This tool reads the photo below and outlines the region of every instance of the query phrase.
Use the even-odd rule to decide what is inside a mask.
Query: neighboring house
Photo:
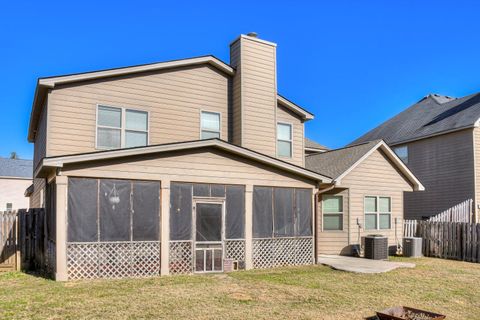
[[[27,209],[29,206],[29,199],[24,195],[25,191],[32,183],[32,161],[20,159],[0,158],[0,211],[10,211],[20,209]]]
[[[479,127],[480,111],[480,94],[474,94],[461,98],[455,98],[434,94],[430,94],[407,109],[351,143],[355,144],[376,139],[383,139],[399,156],[424,185],[426,190],[420,193],[411,193],[405,194],[405,217],[411,219],[422,219],[435,215],[468,199],[473,199],[476,207],[473,214],[477,215],[480,202],[480,131]]]
[[[314,119],[312,114],[277,93],[276,44],[259,39],[254,35],[242,35],[230,44],[231,55],[229,64],[210,56],[100,71],[39,79],[33,103],[28,138],[34,145],[34,188],[31,198],[32,206],[41,206],[41,194],[45,193],[49,245],[55,248],[56,256],[46,261],[55,261],[56,279],[138,276],[175,273],[216,272],[235,266],[248,269],[314,263],[316,252],[326,251],[315,247],[315,239],[320,231],[315,230],[317,192],[341,187],[323,169],[305,167],[304,122]],[[392,170],[404,170],[403,180],[408,181],[408,188],[403,184],[392,185],[392,190],[400,192],[422,188],[421,183],[394,157],[387,165]],[[384,185],[392,182],[385,177],[378,192],[372,190],[371,195],[385,195]],[[370,156],[361,160],[368,164]]]
[[[328,148],[310,139],[305,137],[304,141],[305,151],[305,155],[307,155],[322,152],[329,150]]]

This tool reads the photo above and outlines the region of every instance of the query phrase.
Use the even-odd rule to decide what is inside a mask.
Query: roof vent
[[[246,35],[250,37],[257,38],[258,36],[259,35],[255,32],[250,32]]]

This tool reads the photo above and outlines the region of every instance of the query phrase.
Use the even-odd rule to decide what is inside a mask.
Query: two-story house
[[[416,176],[422,181],[426,190],[420,193],[405,193],[405,216],[409,219],[422,219],[430,217],[448,209],[465,201],[474,200],[475,206],[471,213],[473,220],[477,220],[480,201],[480,133],[479,125],[480,115],[480,94],[476,93],[462,98],[455,98],[434,94],[428,95],[402,112],[373,129],[353,142],[352,145],[375,139],[382,139],[389,144]]]
[[[137,66],[38,79],[33,105],[28,138],[34,145],[34,188],[31,200],[31,207],[40,206],[40,196],[44,193],[50,242],[56,251],[51,259],[57,280],[104,277],[144,276],[173,273],[216,272],[237,267],[245,269],[315,263],[315,254],[332,251],[338,253],[356,243],[354,222],[364,216],[363,201],[368,203],[367,217],[371,232],[393,234],[393,220],[403,218],[402,195],[404,191],[421,190],[423,186],[383,142],[370,143],[365,147],[340,151],[343,158],[325,167],[318,165],[321,156],[338,155],[336,151],[323,152],[322,146],[312,145],[305,150],[304,123],[312,119],[314,115],[277,93],[276,44],[243,34],[230,44],[230,64],[211,56],[206,56]],[[377,165],[389,173],[383,176],[374,171],[378,188],[370,187],[367,198],[363,192],[348,193],[361,187]],[[350,201],[360,205],[360,211],[350,216]],[[324,217],[317,205],[324,201],[329,205]],[[311,167],[306,166],[305,151],[313,159]],[[320,233],[324,234],[322,242],[317,240]],[[321,191],[330,194],[324,200]]]

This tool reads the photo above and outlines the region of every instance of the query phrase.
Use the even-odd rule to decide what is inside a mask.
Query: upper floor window
[[[98,105],[97,114],[97,134],[96,147],[99,149],[114,149],[141,146],[146,146],[148,143],[148,113],[143,111],[134,110],[122,108]]]
[[[220,113],[202,111],[201,114],[201,139],[221,138],[220,137]]]
[[[280,157],[286,157],[291,158],[292,156],[292,126],[291,124],[283,123],[277,123],[277,155]]]
[[[406,146],[402,146],[393,148],[393,150],[400,159],[406,164],[408,164],[408,146],[404,145]]]
[[[370,196],[366,196],[364,201],[365,217],[365,224],[364,229],[366,230],[387,229],[391,229],[391,198],[389,197]]]

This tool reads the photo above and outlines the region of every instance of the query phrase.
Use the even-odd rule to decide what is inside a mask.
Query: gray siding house
[[[405,219],[422,219],[432,216],[450,208],[468,199],[474,199],[473,218],[477,220],[480,202],[480,131],[479,127],[480,109],[480,94],[476,93],[462,98],[455,98],[434,94],[428,95],[404,111],[393,117],[354,141],[349,145],[354,145],[376,139],[382,139],[392,148],[408,167],[422,182],[426,190],[419,193],[405,193]]]

